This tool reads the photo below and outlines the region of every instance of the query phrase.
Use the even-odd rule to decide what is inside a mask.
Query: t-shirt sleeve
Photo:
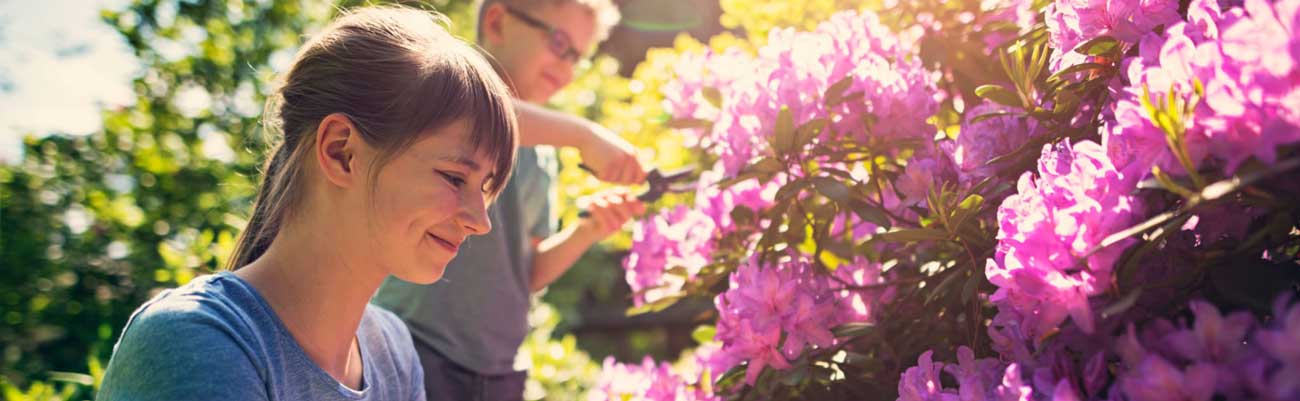
[[[536,205],[539,209],[536,214],[537,217],[530,228],[529,233],[532,238],[544,239],[556,233],[556,220],[553,210],[553,204],[557,198],[556,189],[554,184],[558,169],[558,160],[553,149],[549,147],[538,147],[537,152],[538,172],[537,177],[541,184],[540,188],[539,199],[531,199],[525,201]]]
[[[146,304],[129,321],[107,367],[97,399],[102,401],[121,400],[267,400],[267,387],[247,352],[239,343],[237,330],[213,313],[204,310],[197,301],[165,304]]]
[[[529,231],[531,238],[544,239],[554,234],[555,230],[553,220],[551,217],[551,202],[545,201],[540,207],[539,217],[536,220]]]

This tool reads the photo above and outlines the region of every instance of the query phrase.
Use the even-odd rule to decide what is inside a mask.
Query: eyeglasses
[[[554,55],[562,59],[576,64],[582,57],[581,53],[573,46],[573,42],[568,34],[517,9],[510,7],[505,7],[507,13],[517,18],[525,24],[546,32],[547,38],[547,47]]]

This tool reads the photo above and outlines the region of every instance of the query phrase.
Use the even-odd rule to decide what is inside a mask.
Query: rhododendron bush
[[[697,369],[674,370],[653,360],[631,366],[609,361],[593,399],[1128,400],[1300,400],[1300,105],[1300,0],[1188,1],[1159,0],[980,1],[976,2],[901,2],[834,13],[816,25],[770,28],[749,47],[698,47],[675,55],[671,78],[660,87],[667,123],[697,152],[698,190],[686,201],[668,202],[636,224],[624,268],[635,298],[631,313],[653,313],[687,297],[708,297],[716,307],[697,334],[702,343],[692,362]]]

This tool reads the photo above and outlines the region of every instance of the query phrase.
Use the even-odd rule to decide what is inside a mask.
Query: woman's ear
[[[351,187],[356,181],[356,156],[362,139],[351,120],[345,115],[341,113],[334,113],[323,118],[317,129],[314,150],[315,159],[322,174],[329,182],[338,187]]]
[[[480,31],[483,36],[481,39],[483,45],[499,46],[505,41],[504,36],[503,25],[506,14],[506,6],[498,2],[490,5],[482,10],[480,25]]]

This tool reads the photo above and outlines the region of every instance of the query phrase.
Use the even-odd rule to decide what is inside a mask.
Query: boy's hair
[[[532,11],[547,7],[551,7],[564,4],[576,4],[590,11],[595,18],[596,24],[595,29],[594,44],[598,44],[607,39],[610,32],[619,22],[621,15],[617,7],[612,0],[475,0],[478,4],[477,10],[476,41],[482,44],[482,22],[484,11],[493,4],[500,4],[523,11]]]
[[[372,179],[381,167],[425,135],[462,119],[470,124],[469,146],[488,156],[496,175],[484,186],[493,195],[505,186],[512,167],[518,140],[511,93],[481,53],[447,33],[445,16],[406,8],[384,7],[355,9],[346,13],[308,41],[299,51],[289,71],[282,76],[268,101],[263,120],[268,136],[282,135],[266,163],[251,217],[238,242],[230,261],[231,271],[259,259],[288,220],[291,213],[301,207],[305,191],[303,172],[310,163],[319,124],[326,116],[340,112],[350,120],[365,143],[376,148],[379,155],[372,165]]]

